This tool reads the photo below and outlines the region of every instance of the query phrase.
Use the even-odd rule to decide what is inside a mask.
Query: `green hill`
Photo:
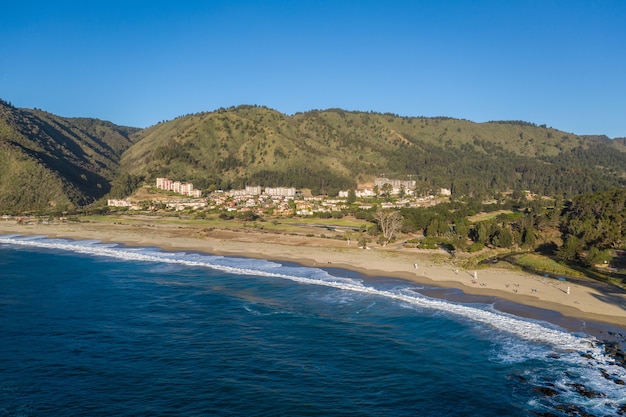
[[[137,133],[134,145],[125,152],[121,161],[121,172],[152,181],[160,175],[193,182],[197,188],[217,187],[224,189],[246,185],[292,186],[332,192],[370,181],[376,176],[411,177],[425,188],[451,187],[457,195],[467,194],[482,195],[514,189],[522,189],[549,195],[559,194],[570,195],[626,185],[626,150],[623,140],[611,140],[603,136],[580,136],[520,121],[504,121],[480,123],[448,118],[400,117],[396,115],[345,111],[338,109],[307,112],[289,116],[264,107],[241,106],[212,112],[189,115],[156,125]]]
[[[132,144],[130,135],[139,129],[116,126],[112,123],[93,119],[80,119],[62,118],[40,110],[18,109],[0,100],[0,212],[46,211],[50,210],[61,211],[88,204],[108,193],[116,172],[121,154]]]
[[[106,195],[122,197],[143,181],[151,185],[158,176],[193,182],[196,189],[239,188],[245,185],[290,186],[331,193],[371,181],[377,176],[414,179],[421,189],[451,188],[455,196],[470,195],[484,197],[511,190],[529,190],[537,194],[570,196],[626,186],[626,138],[611,140],[603,136],[581,136],[521,121],[503,121],[479,123],[449,118],[401,117],[391,114],[343,111],[339,109],[316,110],[289,116],[265,107],[242,106],[184,116],[141,130],[90,118],[63,118],[40,110],[18,109],[0,99],[0,211],[9,213],[29,211],[62,211],[86,205]]]

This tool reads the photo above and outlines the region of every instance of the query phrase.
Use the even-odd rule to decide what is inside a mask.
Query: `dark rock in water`
[[[584,397],[589,398],[601,398],[606,397],[606,395],[602,393],[594,391],[586,387],[582,384],[571,384],[571,386],[575,389],[578,394]]]
[[[558,394],[558,391],[550,387],[547,387],[535,386],[532,390],[545,396],[550,397]]]
[[[528,382],[528,380],[525,376],[518,374],[511,374],[507,377],[511,379],[516,379],[520,382],[524,383]]]
[[[623,405],[618,408],[618,414],[621,415],[626,415],[626,404]]]
[[[584,353],[580,355],[583,357],[589,359],[593,359],[593,356],[589,353]]]
[[[558,410],[563,411],[566,415],[570,416],[585,417],[596,417],[595,415],[587,413],[586,412],[581,410],[578,406],[572,404],[568,404],[566,405],[557,405],[555,408]]]
[[[613,382],[618,385],[626,385],[626,383],[625,381],[614,376],[610,374],[604,369],[600,369],[601,372],[605,379],[606,379]]]
[[[556,414],[548,412],[542,413],[536,412],[532,412],[533,415],[541,417],[560,417],[556,415]]]
[[[610,375],[605,369],[601,368],[600,371],[604,377],[605,379],[612,380],[611,376]]]
[[[555,406],[557,410],[565,412],[568,415],[577,415],[579,414],[580,408],[575,405],[571,404],[560,404]]]
[[[618,366],[626,367],[626,352],[620,347],[618,343],[609,341],[604,341],[604,348],[606,355],[610,357],[615,361]]]

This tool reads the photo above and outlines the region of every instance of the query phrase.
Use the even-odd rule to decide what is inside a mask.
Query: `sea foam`
[[[612,367],[613,361],[605,355],[597,340],[590,336],[575,335],[549,325],[543,322],[526,319],[500,312],[428,297],[415,292],[412,288],[380,289],[365,285],[359,280],[334,276],[319,268],[308,268],[293,266],[283,266],[279,263],[245,258],[232,258],[194,253],[168,252],[150,248],[128,248],[110,244],[103,244],[96,241],[73,241],[62,239],[50,239],[44,236],[2,235],[0,239],[1,244],[67,251],[94,256],[107,257],[131,261],[172,264],[193,267],[209,268],[231,274],[268,277],[293,281],[302,284],[329,287],[340,290],[393,300],[414,308],[440,311],[512,335],[523,340],[547,345],[559,353],[575,352],[582,353],[596,365],[606,368]],[[625,378],[624,369],[610,369]]]
[[[238,262],[236,258],[227,258],[216,256],[154,250],[138,250],[101,244],[95,241],[72,241],[57,239],[48,239],[43,236],[22,237],[13,235],[0,237],[0,243],[22,246],[69,251],[76,253],[134,261],[164,263],[209,268],[231,274],[270,277],[294,281],[302,284],[323,286],[396,300],[418,308],[439,310],[477,322],[483,323],[498,330],[514,334],[523,339],[552,345],[564,350],[588,351],[594,349],[595,339],[573,335],[564,331],[547,327],[543,323],[525,320],[506,314],[424,296],[408,288],[385,290],[363,285],[361,281],[333,276],[318,268],[278,267],[276,263],[253,260],[246,267],[236,266]]]

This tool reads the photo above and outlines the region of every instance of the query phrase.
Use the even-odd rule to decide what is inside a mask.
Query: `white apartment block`
[[[366,189],[358,190],[358,189],[353,191],[355,191],[355,197],[359,198],[363,198],[374,197],[375,195],[374,191],[371,189]],[[338,196],[343,198],[347,198],[350,191],[346,190],[342,190],[341,192],[340,190]]]
[[[277,187],[273,188],[269,187],[265,187],[265,194],[270,196],[289,197],[295,197],[296,193],[296,189],[293,187]]]
[[[243,197],[248,195],[245,189],[241,189],[237,190],[230,190],[229,192],[230,196],[235,197]]]
[[[375,186],[378,186],[380,188],[386,184],[392,185],[392,194],[399,194],[401,189],[404,189],[406,193],[411,195],[416,185],[416,180],[405,180],[391,179],[380,177],[375,179]]]
[[[250,195],[253,196],[257,195],[261,195],[262,191],[262,187],[260,186],[246,186],[245,189],[246,195]]]
[[[115,199],[108,199],[107,202],[107,206],[116,207],[131,207],[132,203],[131,202],[127,200]]]
[[[236,190],[232,190],[229,192],[231,196],[235,197],[254,196],[258,196],[264,194],[271,197],[295,197],[296,193],[296,189],[292,187],[265,187],[264,189],[260,186],[246,186],[245,189]]]

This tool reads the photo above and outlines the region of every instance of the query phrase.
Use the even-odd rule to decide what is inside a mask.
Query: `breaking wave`
[[[49,238],[41,236],[2,235],[0,239],[0,245],[65,251],[92,256],[112,258],[129,261],[178,265],[197,268],[205,268],[230,274],[253,276],[292,281],[298,284],[334,288],[346,294],[356,294],[395,302],[404,307],[444,314],[471,324],[481,332],[487,333],[500,346],[494,355],[496,360],[513,362],[527,360],[537,354],[543,360],[554,360],[563,370],[564,377],[555,375],[553,380],[558,381],[555,385],[563,397],[576,396],[576,386],[571,375],[576,375],[590,382],[590,388],[603,393],[602,397],[595,400],[585,399],[587,409],[606,412],[613,410],[623,401],[623,386],[616,385],[615,380],[626,381],[626,371],[605,354],[601,343],[593,337],[585,335],[575,335],[544,322],[526,319],[493,310],[486,306],[467,305],[427,297],[416,292],[410,284],[390,289],[384,289],[366,285],[360,280],[334,276],[321,269],[284,265],[274,262],[255,259],[226,257],[195,253],[175,252],[165,252],[155,248],[131,248],[113,244],[104,244],[94,240],[76,241]],[[541,380],[532,382],[540,385]],[[613,381],[605,376],[610,375]]]

